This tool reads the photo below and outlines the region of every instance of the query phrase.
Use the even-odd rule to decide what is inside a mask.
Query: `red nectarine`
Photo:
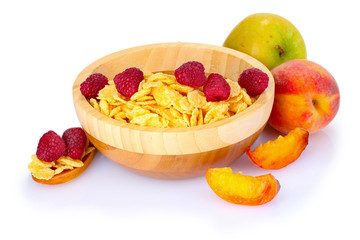
[[[291,130],[297,127],[305,129],[311,134],[323,128],[330,123],[337,113],[339,108],[340,97],[338,85],[332,75],[324,68],[318,64],[308,60],[300,59],[287,61],[275,68],[271,71],[274,77],[275,83],[275,96],[273,108],[269,120],[269,124],[280,132],[287,133]]]

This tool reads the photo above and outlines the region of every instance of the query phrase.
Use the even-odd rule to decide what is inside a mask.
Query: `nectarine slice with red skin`
[[[262,144],[258,147],[252,151],[248,148],[246,153],[252,162],[258,166],[265,169],[279,169],[284,167],[288,165],[298,159],[308,144],[308,140],[309,132],[305,130],[299,128],[295,128],[288,133],[285,137],[279,136],[275,141],[269,141],[263,145]]]
[[[222,168],[211,168],[206,171],[206,179],[209,185],[216,195],[225,200],[231,203],[245,205],[249,205],[253,206],[260,205],[264,204],[272,200],[277,194],[280,188],[279,182],[270,174],[255,177],[242,175],[241,172],[237,173],[233,173],[231,168],[227,167]]]
[[[75,169],[66,170],[52,177],[51,179],[47,180],[42,179],[38,179],[33,176],[32,175],[33,180],[39,183],[50,185],[53,185],[65,183],[70,181],[74,179],[80,175],[85,171],[92,161],[96,153],[96,149],[95,149],[85,156],[83,158],[84,165],[81,167],[73,168]]]

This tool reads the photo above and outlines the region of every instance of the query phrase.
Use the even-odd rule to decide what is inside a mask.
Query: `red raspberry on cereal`
[[[222,75],[215,73],[213,73],[208,76],[208,79],[203,89],[207,100],[213,102],[218,101],[227,100],[230,95],[231,89],[230,85],[228,84]]]
[[[87,98],[96,98],[98,95],[99,91],[105,87],[107,84],[108,86],[108,81],[107,77],[100,73],[95,73],[91,75],[82,83],[81,82],[80,89],[81,93]]]
[[[133,67],[129,68],[118,74],[114,77],[114,81],[117,91],[122,95],[126,97],[130,97],[135,93],[139,90],[138,89],[140,83],[144,78],[143,73],[140,69]]]
[[[73,159],[81,159],[83,153],[86,147],[87,143],[87,137],[85,133],[82,128],[78,127],[74,127],[76,128],[70,128],[68,129],[63,133],[62,138],[65,142],[66,148],[65,154],[67,155]]]
[[[189,86],[195,88],[203,86],[206,83],[207,79],[205,72],[205,69],[202,63],[195,61],[190,61],[185,63],[175,70],[175,76],[177,81],[181,84]]]
[[[238,82],[241,87],[246,89],[248,95],[252,97],[254,97],[260,94],[267,88],[269,79],[268,75],[259,69],[255,68],[251,68],[242,72],[238,80]]]
[[[43,161],[50,162],[54,161],[60,158],[65,152],[66,146],[65,148],[65,143],[61,137],[53,131],[51,130],[47,132],[40,138],[37,148],[36,154],[37,158]]]

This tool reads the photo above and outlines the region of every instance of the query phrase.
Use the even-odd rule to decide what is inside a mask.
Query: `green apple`
[[[279,65],[289,60],[296,59],[306,59],[306,47],[303,39],[300,33],[294,25],[286,19],[278,15],[267,13],[257,13],[247,17],[238,24],[232,31],[223,44],[226,47],[234,49],[245,53],[255,58],[264,64],[270,70]]]

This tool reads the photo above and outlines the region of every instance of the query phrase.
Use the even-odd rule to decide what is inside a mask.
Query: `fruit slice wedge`
[[[248,205],[261,205],[266,203],[272,200],[276,195],[280,189],[280,185],[278,181],[270,174],[255,177],[242,175],[241,172],[237,173],[233,173],[231,168],[227,167],[222,168],[211,168],[206,171],[206,179],[209,185],[214,192],[221,198],[229,202],[237,204]]]
[[[66,170],[52,177],[51,179],[47,180],[42,179],[38,179],[33,176],[32,175],[33,180],[39,183],[50,185],[54,185],[63,183],[68,182],[74,179],[80,175],[85,171],[92,161],[96,153],[96,149],[92,151],[83,158],[84,165],[82,167],[78,167],[70,170]]]
[[[275,141],[269,141],[263,145],[262,144],[258,147],[252,151],[250,151],[250,147],[248,148],[246,153],[252,162],[258,166],[265,169],[279,169],[284,167],[298,159],[303,151],[306,147],[308,143],[309,132],[306,131],[299,128],[296,128],[291,131],[284,137],[280,135]]]

